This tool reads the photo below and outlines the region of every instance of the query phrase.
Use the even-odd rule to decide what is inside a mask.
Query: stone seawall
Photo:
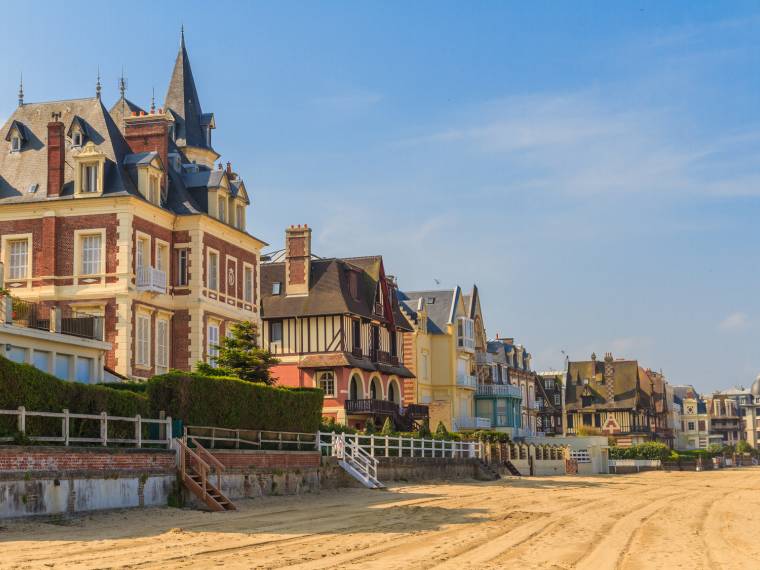
[[[176,483],[175,453],[167,450],[49,447],[35,446],[0,446],[0,518],[12,518],[39,515],[63,515],[95,510],[166,505]]]

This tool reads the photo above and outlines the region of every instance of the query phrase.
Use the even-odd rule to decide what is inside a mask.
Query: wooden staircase
[[[212,454],[193,438],[188,439],[196,447],[190,448],[186,438],[177,438],[179,457],[179,472],[183,485],[192,492],[208,507],[213,511],[219,512],[236,510],[235,506],[221,491],[221,475],[225,466]],[[209,479],[212,464],[214,466],[216,477],[216,485],[212,484]]]
[[[505,459],[504,462],[507,469],[513,476],[522,476],[520,472],[516,467],[509,459]]]

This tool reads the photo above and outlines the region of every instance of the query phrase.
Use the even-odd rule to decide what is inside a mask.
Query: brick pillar
[[[308,295],[308,290],[310,275],[311,237],[311,230],[307,225],[290,226],[286,231],[285,248],[286,260],[285,295]]]
[[[36,273],[43,276],[53,276],[57,275],[57,263],[58,257],[56,253],[57,238],[56,233],[57,219],[55,215],[42,217],[42,228],[41,237],[43,254],[36,260],[37,264]],[[46,281],[44,284],[52,284],[53,282]]]
[[[59,196],[64,182],[65,149],[64,136],[64,124],[57,120],[48,123],[47,160],[48,158],[47,173],[47,196]]]

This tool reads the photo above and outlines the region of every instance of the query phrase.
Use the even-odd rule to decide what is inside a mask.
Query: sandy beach
[[[639,475],[510,479],[493,482],[395,486],[385,491],[350,489],[300,497],[277,497],[239,502],[238,512],[217,514],[164,508],[100,513],[61,522],[4,522],[0,528],[1,568],[302,568],[307,569],[357,567],[368,568],[587,568],[597,570],[609,568],[744,568],[760,565],[760,467],[704,473],[676,473],[654,472]]]

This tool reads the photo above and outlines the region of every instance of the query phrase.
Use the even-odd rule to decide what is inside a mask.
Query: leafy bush
[[[61,412],[66,408],[72,413],[97,415],[104,411],[113,416],[131,417],[139,414],[147,417],[149,412],[148,400],[144,395],[122,390],[117,390],[101,385],[90,385],[63,381],[30,365],[15,363],[0,356],[0,409],[16,409],[22,405],[29,411]],[[58,436],[61,430],[61,419],[28,417],[26,423],[27,436],[39,435]],[[99,437],[99,424],[92,420],[72,420],[69,426],[74,437]],[[132,438],[135,431],[131,424],[126,425],[109,422],[109,434],[115,438]],[[0,416],[0,432],[12,435],[16,429],[16,416]]]
[[[394,435],[394,425],[392,419],[389,417],[387,417],[379,434],[385,436],[390,436]]]
[[[736,443],[735,448],[736,454],[752,453],[753,449],[751,445],[745,440],[741,440]]]
[[[372,435],[376,433],[376,426],[374,417],[370,417],[365,421],[364,435]]]
[[[333,417],[323,417],[319,428],[321,432],[336,433],[356,434],[357,430],[345,424],[338,423]]]
[[[434,437],[437,439],[447,440],[451,436],[445,425],[442,421],[439,421],[435,431]]]
[[[490,430],[480,430],[471,433],[468,439],[474,439],[480,441],[492,443],[506,443],[511,441],[507,433]]]
[[[223,427],[242,429],[305,432],[315,432],[319,429],[323,402],[323,391],[319,389],[274,387],[263,384],[247,382],[236,378],[211,377],[196,373],[173,371],[166,374],[154,377],[148,381],[147,393],[152,413],[156,415],[162,410],[174,418],[182,419],[187,425]]]
[[[640,444],[634,445],[629,448],[611,447],[609,451],[609,455],[610,459],[628,459],[667,460],[672,458],[672,452],[668,446],[659,442],[647,442]]]
[[[415,435],[414,437],[421,438],[431,438],[432,436],[429,425],[429,420],[425,417],[419,425],[418,429],[414,431]]]

